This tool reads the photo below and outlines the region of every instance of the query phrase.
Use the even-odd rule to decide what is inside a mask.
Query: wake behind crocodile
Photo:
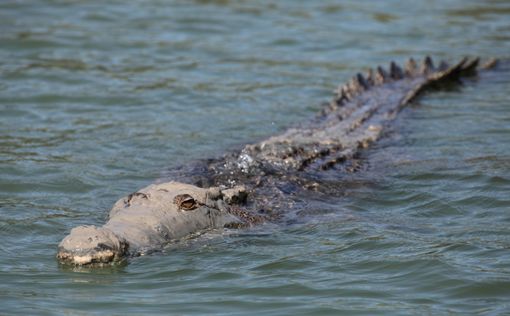
[[[313,120],[257,143],[244,146],[241,150],[230,152],[220,158],[205,160],[174,172],[172,181],[153,184],[118,200],[110,212],[108,221],[102,227],[90,226],[80,226],[72,229],[59,245],[57,257],[61,262],[75,265],[108,264],[122,261],[126,258],[161,249],[170,242],[213,229],[233,228],[239,229],[267,222],[280,222],[288,219],[287,215],[301,210],[306,197],[340,195],[349,183],[340,181],[343,176],[357,171],[364,166],[361,157],[362,151],[382,137],[390,122],[394,120],[398,113],[424,92],[436,89],[445,89],[459,83],[462,79],[494,66],[496,62],[492,59],[479,67],[479,59],[464,59],[452,65],[442,61],[436,68],[431,58],[427,57],[419,64],[410,58],[403,68],[392,62],[387,70],[382,67],[357,75],[345,85],[339,87],[334,97]]]

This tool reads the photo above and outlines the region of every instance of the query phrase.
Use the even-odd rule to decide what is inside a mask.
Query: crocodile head
[[[76,265],[102,264],[120,261],[127,256],[142,254],[162,247],[165,243],[210,229],[231,226],[241,223],[241,220],[230,212],[230,205],[242,203],[246,195],[244,187],[238,187],[222,190],[216,187],[205,189],[190,185],[177,182],[167,182],[159,184],[154,184],[129,195],[117,201],[110,212],[108,221],[103,227],[89,226],[80,226],[72,229],[69,235],[62,240],[58,247],[57,257],[61,262]]]

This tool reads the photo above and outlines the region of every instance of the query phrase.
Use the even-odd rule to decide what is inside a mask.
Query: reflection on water
[[[328,314],[446,314],[450,313],[507,314],[510,283],[508,214],[510,179],[508,68],[466,83],[461,89],[429,95],[416,106],[405,111],[385,139],[366,154],[370,168],[343,182],[345,193],[312,200],[301,213],[302,219],[284,227],[268,225],[245,231],[210,236],[193,242],[173,245],[163,253],[137,258],[128,265],[101,270],[71,269],[59,266],[54,258],[58,242],[74,225],[103,223],[114,200],[160,178],[166,170],[198,158],[213,157],[225,151],[282,131],[285,127],[313,116],[337,85],[359,71],[378,64],[427,54],[451,60],[467,55],[508,58],[509,10],[508,1],[393,2],[326,1],[316,2],[277,1],[154,1],[124,2],[46,0],[34,2],[0,2],[0,240],[0,314],[169,314]]]

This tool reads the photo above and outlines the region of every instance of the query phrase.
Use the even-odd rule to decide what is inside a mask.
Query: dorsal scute
[[[413,77],[417,74],[417,67],[418,69],[416,62],[413,58],[409,58],[406,62],[404,67],[406,75]]]
[[[386,70],[380,66],[379,65],[376,69],[375,76],[375,84],[377,85],[379,85],[383,84],[389,80],[389,76]]]
[[[439,71],[443,71],[447,69],[448,69],[449,65],[446,61],[442,60],[441,60],[437,69]]]
[[[462,71],[466,73],[470,73],[471,72],[476,71],[480,61],[480,58],[478,57],[467,61],[462,67]]]
[[[348,85],[349,93],[350,91],[352,95],[355,95],[362,90],[362,88],[359,84],[356,78],[357,77],[353,77],[350,81],[349,79]]]
[[[341,87],[341,97],[347,101],[351,100],[352,98],[352,94],[350,93],[350,89],[347,83]]]
[[[333,107],[339,107],[343,105],[350,100],[347,94],[347,87],[344,85],[338,87],[335,93],[334,104],[330,105]]]
[[[426,81],[414,88],[408,94],[403,100],[407,103],[418,95],[422,91],[431,85],[444,80],[451,80],[456,77],[476,72],[480,62],[479,58],[464,58],[454,65],[450,65],[446,62],[441,60],[436,68],[431,57],[427,56],[418,64],[413,58],[409,58],[405,63],[403,67],[392,61],[388,70],[379,65],[375,70],[370,68],[364,73],[358,73],[345,84],[337,89],[335,97],[332,102],[332,106],[338,107],[346,105],[356,99],[367,91],[375,87],[387,84],[391,85],[395,82],[402,80],[421,78]],[[482,65],[481,68],[490,67],[495,65],[496,61],[491,61],[487,63],[488,66]]]
[[[362,87],[364,89],[362,90],[366,90],[369,89],[370,85],[369,84],[365,78],[361,73],[358,73],[355,78],[355,79],[357,82],[358,86]]]
[[[430,56],[426,56],[423,60],[420,69],[420,73],[426,75],[431,73],[434,72],[434,67],[432,58]]]
[[[392,61],[390,64],[390,75],[392,79],[397,80],[402,79],[403,77],[403,72],[401,68],[396,63]]]
[[[374,72],[372,68],[369,68],[366,73],[366,80],[369,85],[372,86],[375,84],[374,79]]]

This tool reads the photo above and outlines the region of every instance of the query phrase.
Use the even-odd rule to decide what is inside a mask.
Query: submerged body
[[[445,87],[462,76],[475,73],[479,61],[465,59],[452,66],[442,63],[437,69],[427,57],[419,67],[411,58],[403,70],[392,62],[388,72],[380,67],[364,76],[359,74],[346,85],[340,88],[337,94],[320,115],[308,124],[288,130],[282,134],[252,145],[245,146],[241,151],[232,153],[218,159],[209,160],[195,170],[180,175],[179,180],[190,184],[173,181],[149,186],[118,201],[111,210],[108,222],[101,227],[85,226],[74,228],[60,244],[57,256],[62,262],[80,265],[116,262],[128,256],[137,255],[161,248],[170,241],[215,228],[243,226],[280,217],[285,209],[293,208],[290,196],[300,190],[315,190],[323,183],[310,172],[333,169],[338,174],[356,169],[356,158],[360,151],[381,136],[385,126],[402,108],[428,88]]]

